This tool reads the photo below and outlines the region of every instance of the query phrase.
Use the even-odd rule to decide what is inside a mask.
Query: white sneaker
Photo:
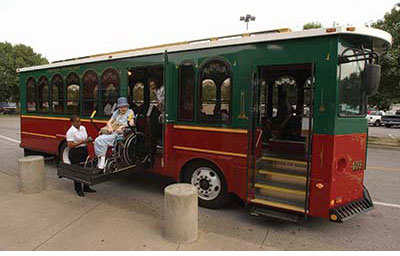
[[[105,167],[105,157],[100,157],[98,161],[98,169],[99,169],[103,170]]]

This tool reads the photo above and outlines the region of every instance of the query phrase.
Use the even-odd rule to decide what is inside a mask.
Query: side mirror
[[[96,110],[94,110],[91,115],[90,118],[91,119],[93,119],[96,113]]]
[[[367,64],[365,67],[364,79],[364,83],[366,94],[367,96],[371,96],[375,94],[377,91],[379,87],[381,75],[381,66],[376,64]]]

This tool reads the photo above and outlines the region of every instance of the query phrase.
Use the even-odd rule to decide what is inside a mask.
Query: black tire
[[[218,167],[213,164],[206,161],[197,162],[192,164],[185,168],[184,173],[183,180],[185,183],[189,183],[194,185],[198,190],[199,194],[198,198],[198,202],[199,206],[206,208],[213,209],[218,209],[224,207],[229,201],[229,195],[227,191],[227,185],[224,177],[222,173],[218,168]],[[203,181],[207,182],[205,178],[198,182],[198,184],[193,184],[192,180],[193,175],[198,173],[204,171],[209,175],[216,175],[215,178],[218,178],[220,182],[220,187],[214,186],[212,193],[217,193],[217,197],[210,199],[205,199],[204,191],[211,188],[210,186],[205,190],[199,184]],[[209,186],[213,184],[208,183]]]
[[[393,126],[390,124],[386,124],[385,127],[387,128],[391,128]]]
[[[379,127],[381,124],[380,120],[376,120],[374,124],[375,127]]]
[[[25,158],[27,156],[37,155],[37,152],[33,151],[34,150],[26,149],[24,147],[24,154]]]

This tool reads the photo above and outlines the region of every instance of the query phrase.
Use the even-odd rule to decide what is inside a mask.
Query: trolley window
[[[231,73],[230,66],[226,62],[219,59],[215,59],[207,62],[200,71],[200,120],[207,122],[229,122],[231,118],[231,92],[232,88],[231,79]]]
[[[113,107],[117,100],[119,93],[119,91],[120,81],[118,72],[114,69],[113,68],[109,68],[103,72],[101,80],[102,84],[101,87],[101,101],[103,108],[103,115],[106,116],[111,116]]]
[[[195,72],[193,64],[190,62],[185,62],[180,65],[179,70],[179,121],[194,121],[194,82]]]
[[[83,107],[82,114],[85,115],[90,115],[93,111],[93,110],[97,109],[98,101],[98,78],[96,72],[89,70],[84,74],[83,79],[83,96],[82,103]]]
[[[26,89],[27,93],[26,100],[26,108],[27,112],[35,112],[36,110],[36,84],[35,79],[31,77],[27,80]]]
[[[39,79],[39,83],[38,102],[38,111],[44,113],[48,113],[49,111],[49,86],[47,77],[43,76],[42,75]]]
[[[364,61],[359,61],[357,57],[359,53],[355,50],[347,48],[342,52],[344,52],[343,56],[353,56],[348,58],[350,62],[342,63],[340,65],[339,95],[339,116],[355,116],[364,115],[365,94],[363,90],[363,74],[365,63]]]
[[[80,87],[79,78],[77,74],[76,73],[72,73],[68,75],[67,80],[67,85],[66,89],[67,95],[66,101],[67,105],[67,113],[70,114],[79,114],[80,106],[79,107],[80,91]]]
[[[61,75],[57,74],[53,76],[51,84],[52,86],[52,112],[58,114],[63,114],[64,112],[64,90],[63,85],[64,87],[63,79]]]

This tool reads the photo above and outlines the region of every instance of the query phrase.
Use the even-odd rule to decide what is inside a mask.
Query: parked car
[[[400,110],[399,110],[397,111],[396,111],[395,115],[387,115],[383,116],[381,120],[384,125],[389,128],[396,125],[400,125]]]
[[[0,114],[11,114],[16,113],[16,103],[10,103],[4,102],[0,102]]]
[[[379,110],[377,111],[370,111],[367,115],[368,126],[369,125],[380,126],[382,123],[382,116],[385,115],[384,111],[379,111]]]

